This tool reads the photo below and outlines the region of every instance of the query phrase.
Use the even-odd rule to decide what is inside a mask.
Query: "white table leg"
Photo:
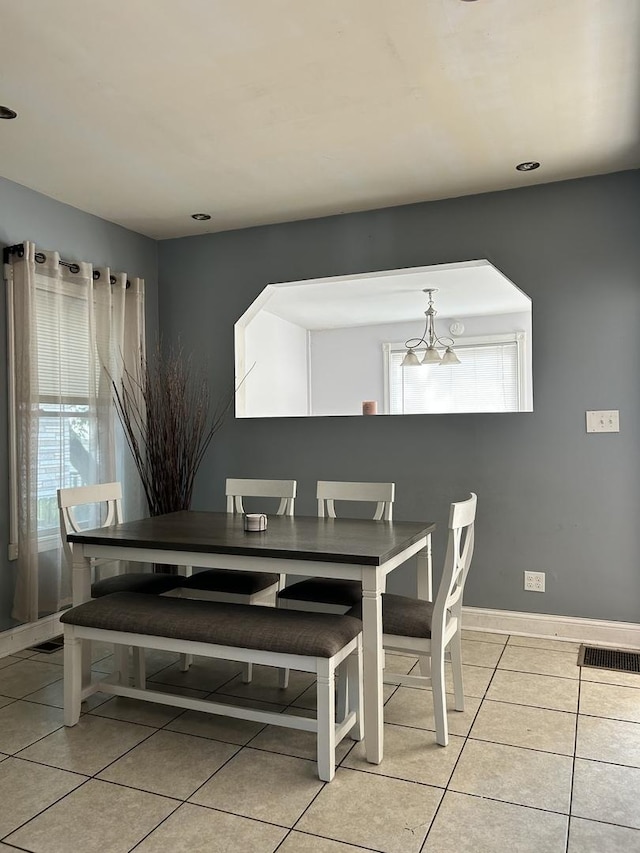
[[[365,749],[367,762],[379,765],[383,757],[383,668],[384,664],[382,640],[382,583],[377,573],[364,571],[363,576],[363,596],[362,603],[363,625],[363,685]]]
[[[433,601],[432,578],[432,558],[431,533],[426,536],[426,545],[417,555],[417,598],[428,601]],[[431,660],[430,656],[420,656],[419,660],[420,674],[426,678],[431,678]]]
[[[433,601],[432,592],[432,558],[431,533],[426,538],[426,547],[417,554],[417,597],[422,600]]]
[[[91,568],[90,559],[84,556],[82,545],[71,543],[72,557],[72,594],[74,607],[91,599]],[[83,689],[89,686],[91,679],[91,642],[83,642],[82,649],[81,684]]]

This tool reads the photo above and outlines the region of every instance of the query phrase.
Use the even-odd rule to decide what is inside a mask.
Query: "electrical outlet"
[[[538,572],[524,571],[524,587],[525,591],[533,591],[543,593],[545,592],[545,572]]]

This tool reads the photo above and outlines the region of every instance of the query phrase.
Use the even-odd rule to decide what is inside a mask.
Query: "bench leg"
[[[321,780],[327,782],[331,781],[335,774],[335,669],[333,663],[330,659],[319,659],[317,677],[317,753],[318,775]]]
[[[90,645],[89,643],[83,644],[82,640],[76,637],[72,626],[65,625],[64,632],[64,726],[73,726],[77,724],[80,716],[81,704],[83,645]]]
[[[243,683],[247,684],[251,683],[252,679],[253,671],[253,664],[250,662],[246,662],[243,664],[242,681]]]
[[[180,654],[180,672],[188,672],[193,662],[193,655],[189,654]]]

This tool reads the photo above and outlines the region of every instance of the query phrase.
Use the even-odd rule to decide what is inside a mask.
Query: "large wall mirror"
[[[300,281],[268,284],[235,325],[236,417],[274,417],[465,412],[503,412],[532,411],[531,299],[488,260],[473,261]]]

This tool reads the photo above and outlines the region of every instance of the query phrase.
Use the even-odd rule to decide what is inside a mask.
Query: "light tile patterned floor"
[[[84,706],[80,724],[67,730],[62,723],[62,654],[25,653],[0,660],[0,850],[39,853],[275,853],[455,853],[640,853],[640,676],[577,667],[577,644],[465,631],[463,646],[466,704],[463,714],[450,710],[450,746],[436,746],[429,690],[385,687],[385,759],[380,766],[367,765],[361,744],[344,743],[337,752],[340,765],[332,784],[317,780],[312,734],[95,694]],[[180,673],[175,656],[154,652],[147,657],[151,680],[176,693],[205,696],[214,690],[219,701],[239,701],[277,711],[289,706],[303,715],[316,705],[309,677],[296,672],[287,691],[277,689],[277,672],[257,667],[253,685],[243,685],[235,664],[197,660],[189,674]],[[111,670],[109,647],[96,649],[93,666],[99,673]],[[389,656],[390,668],[406,672],[416,663],[407,657]]]

